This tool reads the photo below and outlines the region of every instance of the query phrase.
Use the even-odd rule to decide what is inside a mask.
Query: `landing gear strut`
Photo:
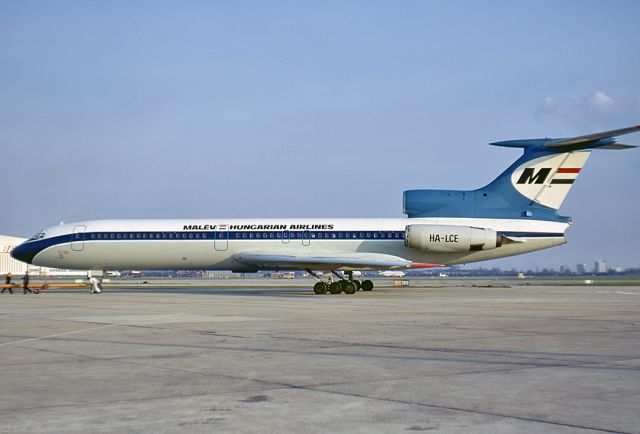
[[[369,280],[361,281],[353,279],[353,271],[348,271],[346,272],[348,280],[336,272],[332,270],[332,274],[339,279],[335,280],[330,276],[328,281],[324,281],[316,274],[312,270],[308,269],[306,271],[319,281],[313,287],[315,294],[325,294],[328,292],[335,295],[339,294],[343,292],[346,294],[355,294],[358,290],[369,291],[373,290],[373,283]]]

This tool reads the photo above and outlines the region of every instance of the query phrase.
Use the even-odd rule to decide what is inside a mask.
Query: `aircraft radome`
[[[374,219],[289,219],[123,220],[84,221],[48,227],[14,249],[11,254],[16,259],[39,266],[91,270],[94,275],[104,275],[104,270],[131,269],[197,269],[254,272],[262,269],[279,270],[306,270],[318,279],[313,289],[317,293],[354,293],[359,289],[370,291],[374,286],[370,280],[359,281],[353,278],[353,270],[401,270],[467,263],[511,256],[565,244],[565,232],[571,224],[571,218],[559,215],[558,210],[593,149],[623,149],[635,147],[618,143],[616,136],[640,131],[638,126],[571,138],[514,140],[491,143],[497,146],[523,148],[524,154],[487,186],[474,190],[410,190],[404,192],[404,218]],[[329,271],[337,278],[324,281],[314,271]],[[338,271],[344,271],[347,277],[343,277]]]

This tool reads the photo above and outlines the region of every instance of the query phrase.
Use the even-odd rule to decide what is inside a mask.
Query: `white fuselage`
[[[168,269],[251,270],[245,265],[233,257],[246,251],[305,256],[352,254],[363,252],[393,255],[414,261],[448,265],[487,260],[519,254],[556,246],[565,243],[564,232],[570,224],[558,222],[516,219],[434,218],[360,219],[255,219],[111,220],[86,221],[47,228],[40,237],[29,241],[36,249],[31,262],[35,265],[69,269],[105,270],[110,269]],[[521,240],[491,250],[450,253],[434,253],[405,246],[404,239],[405,227],[410,224],[455,225],[481,227],[512,234]]]

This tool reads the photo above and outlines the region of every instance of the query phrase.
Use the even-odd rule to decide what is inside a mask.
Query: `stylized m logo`
[[[539,169],[535,174],[534,172],[534,168],[526,168],[523,172],[519,179],[518,178],[517,184],[533,184],[531,183],[539,184],[543,184],[551,171],[551,168],[543,168]]]

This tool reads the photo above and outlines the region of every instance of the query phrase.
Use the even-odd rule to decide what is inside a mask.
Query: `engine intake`
[[[494,249],[502,245],[504,238],[502,234],[491,229],[464,226],[448,225],[406,225],[405,245],[409,247],[432,252],[449,253],[488,250]]]

